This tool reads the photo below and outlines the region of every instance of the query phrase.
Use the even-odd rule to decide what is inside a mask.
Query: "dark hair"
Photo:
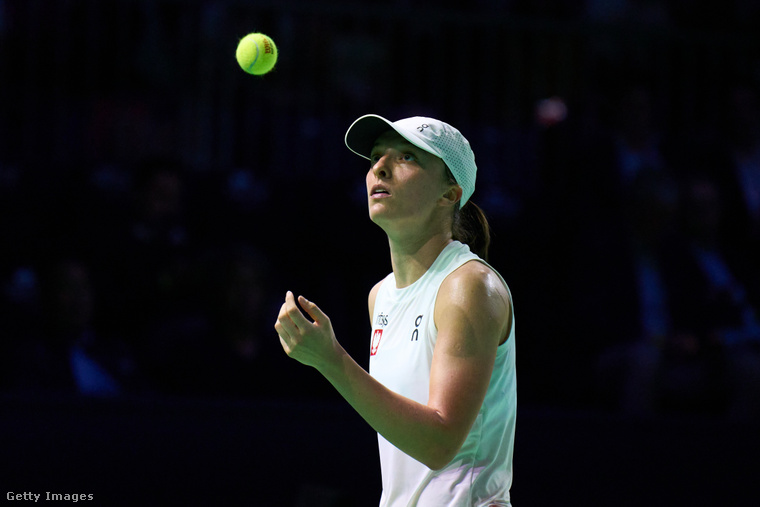
[[[488,262],[488,252],[490,245],[490,227],[484,212],[480,207],[475,204],[472,200],[468,200],[463,207],[461,201],[456,204],[453,217],[452,234],[453,239],[468,245],[472,251],[482,259]],[[453,184],[457,184],[456,179],[446,165],[446,173],[449,183]]]
[[[457,240],[468,245],[472,251],[485,261],[488,261],[488,252],[490,244],[490,227],[484,212],[480,207],[470,200],[462,207],[457,203],[454,214],[454,218],[452,230],[453,234],[453,239]]]

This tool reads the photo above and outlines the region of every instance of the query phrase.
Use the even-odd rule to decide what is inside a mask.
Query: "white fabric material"
[[[399,450],[378,434],[383,491],[380,503],[381,507],[509,506],[509,491],[512,480],[512,460],[516,414],[515,328],[513,319],[510,336],[498,349],[493,372],[484,402],[469,435],[456,457],[443,469],[434,471]],[[447,245],[429,270],[412,285],[398,290],[392,272],[382,283],[375,302],[370,363],[370,374],[393,391],[424,404],[428,402],[429,376],[437,335],[434,323],[434,307],[440,285],[449,274],[468,261],[484,262],[465,245],[455,241]]]

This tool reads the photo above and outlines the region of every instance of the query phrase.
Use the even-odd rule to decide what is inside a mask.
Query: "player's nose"
[[[385,153],[381,155],[373,162],[371,170],[375,177],[380,178],[388,178],[392,173],[391,161],[392,159],[389,153]]]

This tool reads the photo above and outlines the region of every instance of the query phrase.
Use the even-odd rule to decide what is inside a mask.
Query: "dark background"
[[[363,176],[367,164],[344,147],[343,134],[354,119],[369,112],[395,119],[413,115],[433,116],[453,124],[471,141],[480,172],[473,200],[485,210],[493,230],[490,262],[507,280],[513,293],[517,326],[519,399],[513,501],[518,506],[747,505],[757,498],[759,377],[758,345],[760,198],[739,170],[753,175],[760,193],[760,9],[754,1],[690,2],[684,0],[400,1],[0,0],[0,436],[0,484],[4,492],[94,493],[97,505],[374,505],[381,493],[374,434],[317,373],[286,358],[271,327],[287,289],[314,300],[331,318],[340,341],[360,364],[367,366],[367,292],[390,268],[386,238],[367,218]],[[276,69],[264,77],[247,76],[234,61],[236,42],[252,30],[269,34],[280,52]],[[644,319],[642,266],[653,259],[664,294],[658,319]],[[732,276],[716,284],[697,256],[695,244],[713,246]]]

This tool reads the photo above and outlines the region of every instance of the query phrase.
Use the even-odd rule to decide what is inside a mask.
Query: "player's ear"
[[[448,206],[452,206],[459,202],[462,196],[463,190],[458,184],[454,184],[449,186],[446,192],[442,196],[442,204]]]

